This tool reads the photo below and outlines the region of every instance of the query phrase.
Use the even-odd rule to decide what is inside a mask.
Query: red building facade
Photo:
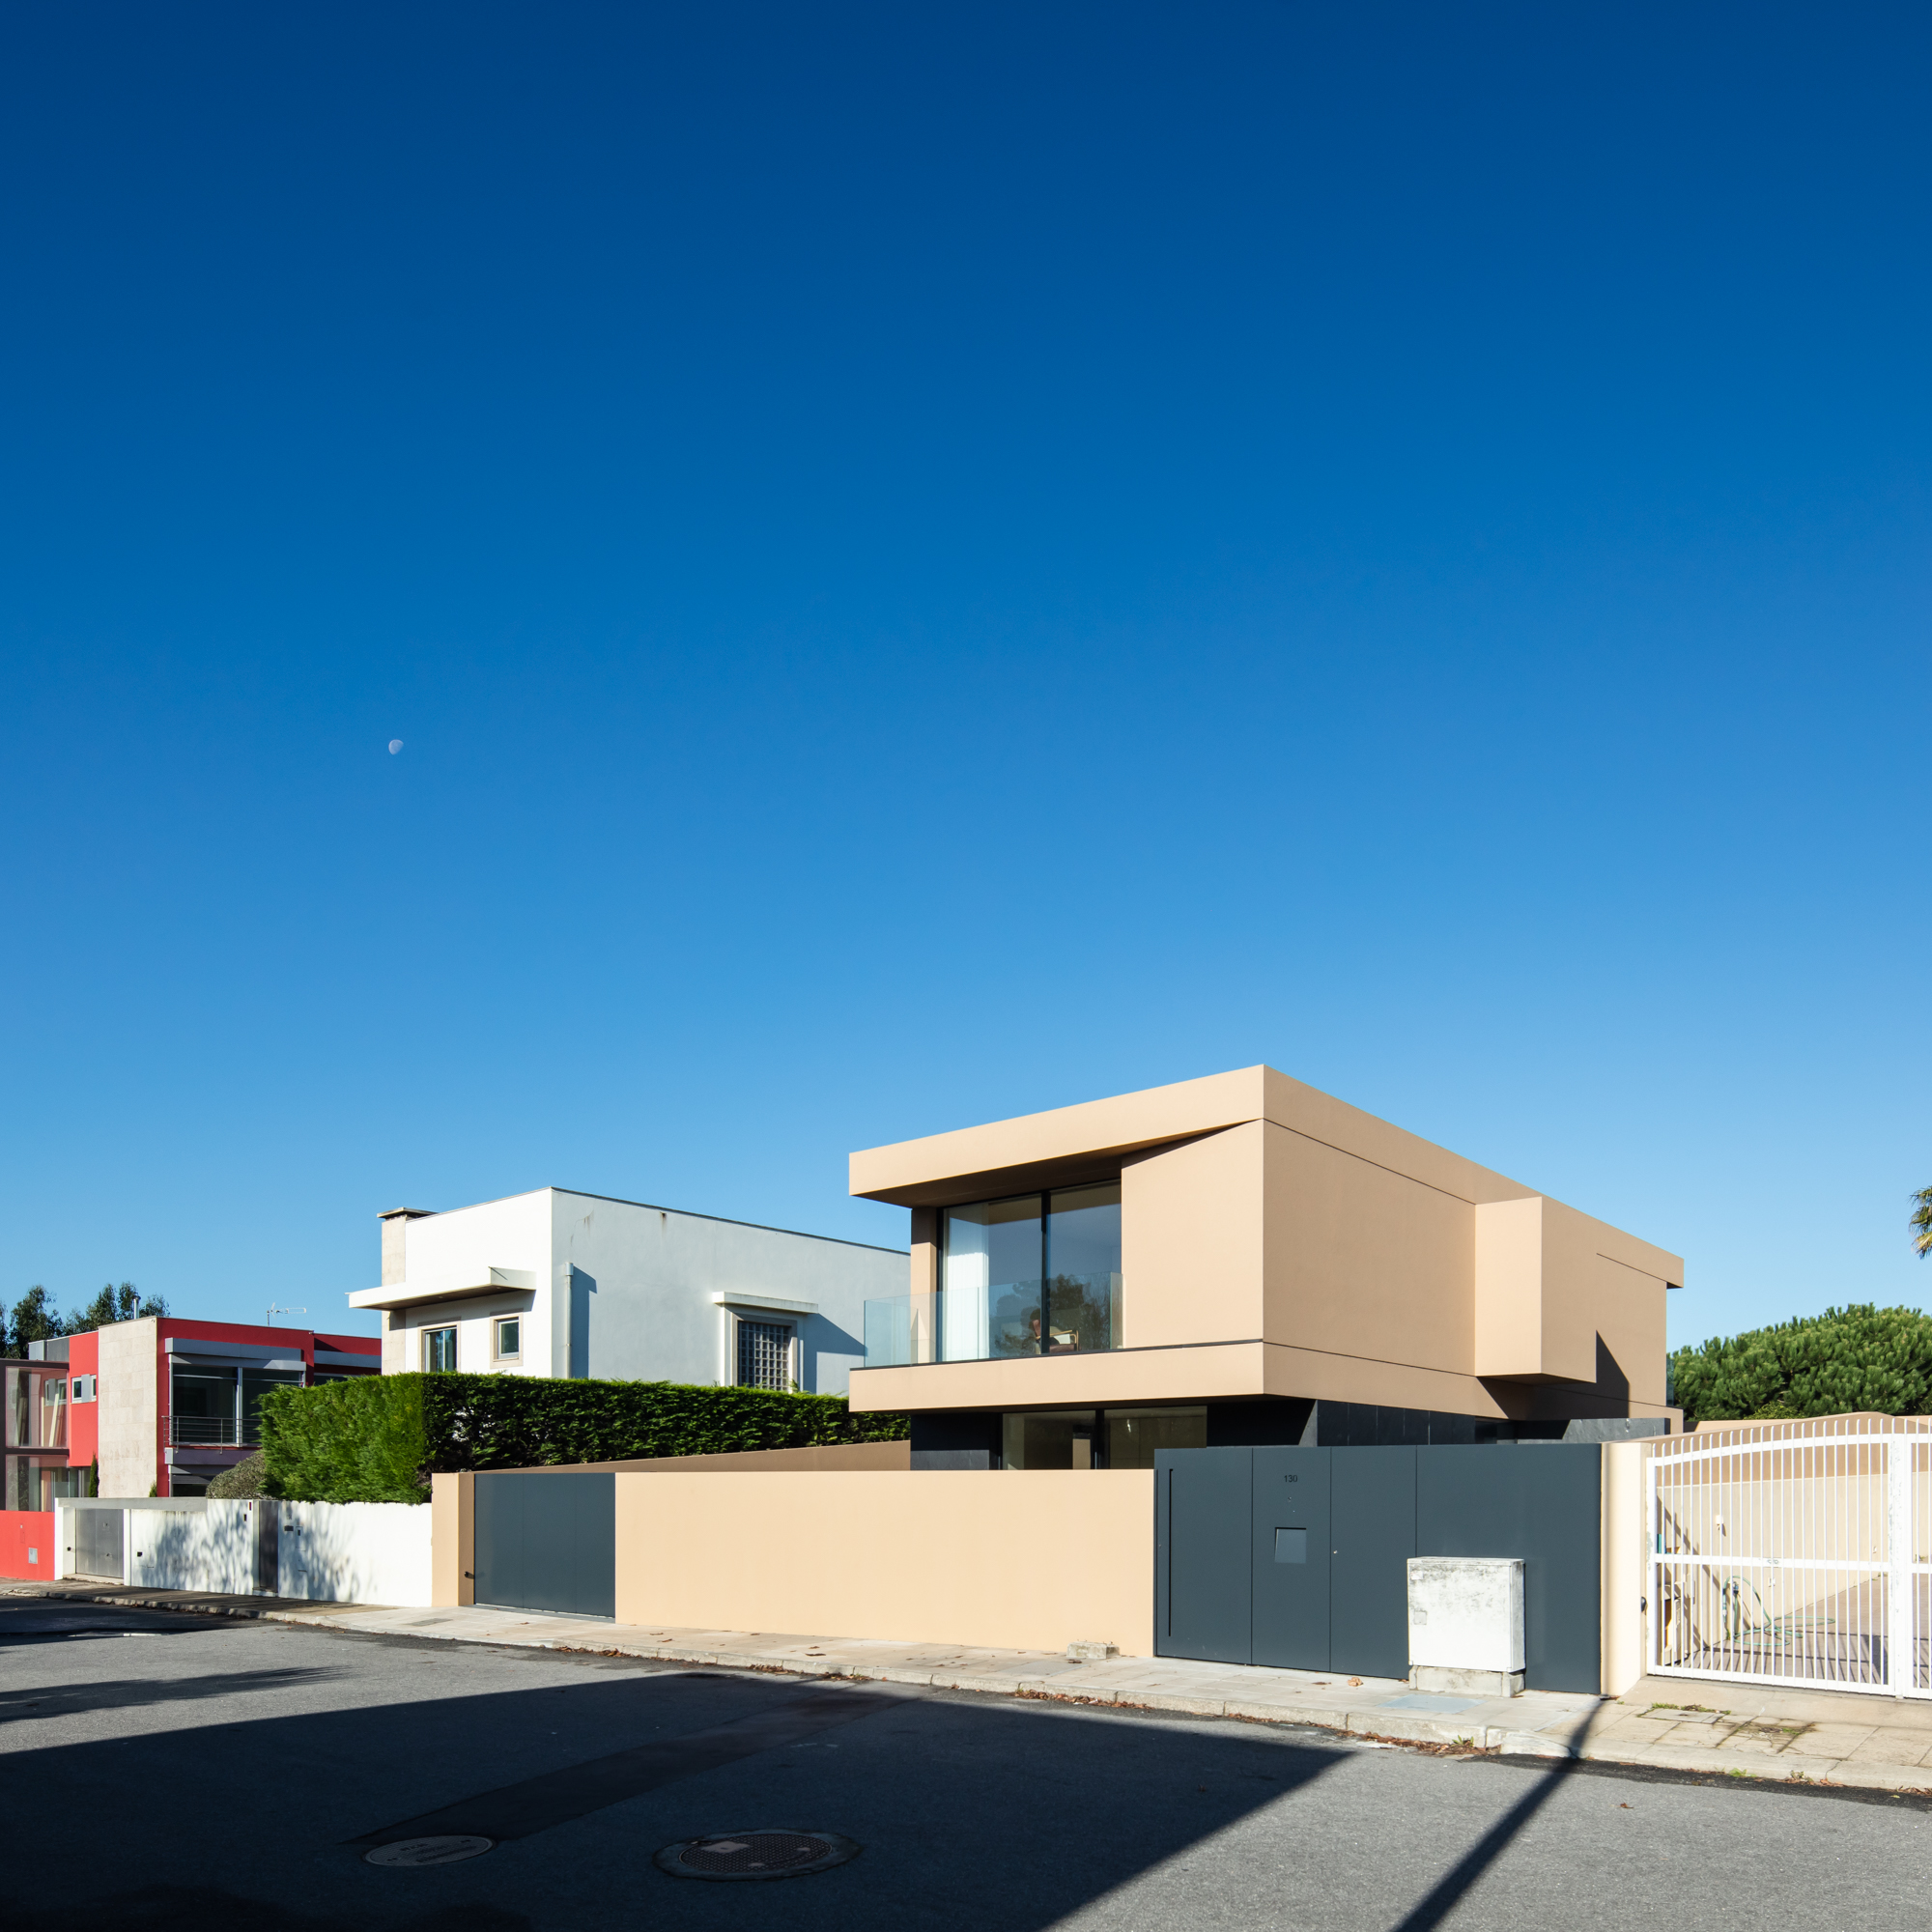
[[[30,1359],[7,1363],[4,1507],[46,1511],[60,1494],[192,1496],[204,1493],[210,1480],[259,1447],[260,1401],[274,1387],[308,1385],[380,1372],[381,1345],[377,1338],[162,1317],[118,1324],[30,1348]]]

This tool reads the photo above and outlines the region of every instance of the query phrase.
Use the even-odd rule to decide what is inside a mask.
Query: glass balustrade
[[[867,1368],[996,1359],[1113,1350],[1121,1346],[1122,1276],[1116,1270],[950,1287],[944,1291],[867,1300],[865,1305],[864,1332]]]

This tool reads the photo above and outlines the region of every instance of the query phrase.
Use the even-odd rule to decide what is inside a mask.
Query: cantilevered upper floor
[[[879,1410],[1121,1409],[1145,1405],[1302,1399],[1484,1418],[1665,1417],[1665,1291],[1685,1277],[1681,1258],[1264,1066],[1252,1067],[851,1154],[850,1191],[912,1210],[909,1293],[867,1304],[866,1366],[850,1378],[853,1406]]]

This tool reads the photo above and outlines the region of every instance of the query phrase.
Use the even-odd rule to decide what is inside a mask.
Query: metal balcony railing
[[[259,1427],[252,1419],[240,1424],[232,1417],[212,1417],[189,1415],[173,1415],[168,1418],[167,1439],[171,1445],[182,1446],[259,1447]]]

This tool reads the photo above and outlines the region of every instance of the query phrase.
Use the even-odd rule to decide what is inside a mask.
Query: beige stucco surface
[[[951,1191],[941,1183],[954,1177],[976,1177],[1037,1164],[1094,1158],[1103,1164],[1127,1151],[1259,1119],[1264,1114],[1264,1068],[1253,1067],[856,1152],[850,1156],[850,1192],[911,1204],[974,1198],[972,1191]]]
[[[98,1331],[99,1493],[105,1496],[147,1497],[156,1485],[159,1461],[158,1378],[159,1374],[157,1321],[151,1318],[109,1325]]]
[[[1117,1353],[855,1372],[853,1406],[869,1409],[1087,1405],[1283,1395],[1506,1417],[1545,1412],[1663,1415],[1665,1288],[1684,1279],[1682,1259],[1267,1067],[1255,1067],[852,1154],[852,1191],[913,1208],[913,1291],[924,1295],[936,1285],[937,1205],[1119,1173],[1122,1191],[1121,1350]]]
[[[1128,1350],[1260,1340],[1264,1333],[1264,1127],[1253,1122],[1164,1150],[1126,1157],[1122,1170],[1122,1281],[1133,1285],[1123,1299],[1122,1341]]]
[[[1645,1674],[1645,1447],[1641,1442],[1605,1443],[1601,1460],[1602,1510],[1601,1591],[1602,1690],[1605,1696],[1619,1697]]]
[[[1424,1182],[1302,1133],[1270,1123],[1265,1128],[1267,1181],[1264,1199],[1267,1260],[1266,1340],[1296,1350],[1466,1375],[1473,1373],[1471,1336],[1472,1205]]]
[[[432,1544],[431,1604],[441,1607],[473,1604],[474,1475],[466,1472],[432,1474],[431,1523]]]
[[[1113,1641],[1125,1655],[1152,1655],[1153,1476],[1150,1470],[619,1474],[616,1478],[616,1619],[623,1623],[785,1631],[829,1631],[861,1637],[1061,1651],[1076,1637]]]

